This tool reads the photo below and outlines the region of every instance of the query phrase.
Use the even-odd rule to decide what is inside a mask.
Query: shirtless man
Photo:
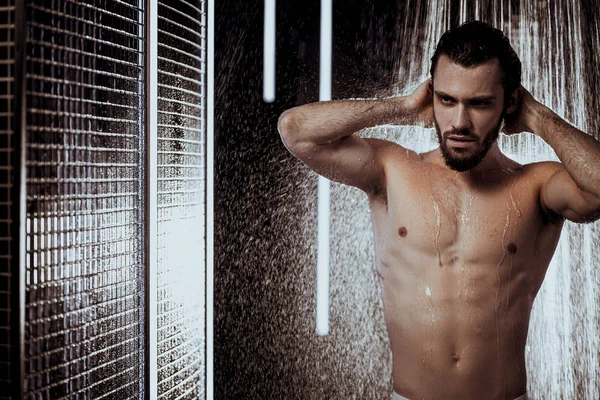
[[[393,356],[393,399],[526,399],[525,349],[531,308],[557,244],[564,219],[586,223],[600,218],[600,143],[562,120],[521,86],[521,63],[503,33],[483,23],[469,22],[444,34],[432,59],[431,79],[421,84],[411,95],[379,100],[352,100],[312,103],[283,112],[277,125],[287,149],[321,176],[362,189],[368,195],[374,232],[376,264],[384,301],[384,313]],[[436,127],[440,148],[420,155],[389,141],[363,138],[353,134],[365,128],[385,124],[419,125]],[[502,154],[496,142],[500,130],[509,135],[525,131],[537,134],[554,149],[562,163],[546,162],[521,165]]]

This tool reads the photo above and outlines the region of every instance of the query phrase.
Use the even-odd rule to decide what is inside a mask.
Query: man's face
[[[504,115],[504,90],[501,82],[502,72],[498,59],[493,59],[473,67],[465,67],[451,62],[447,56],[442,55],[439,60],[434,75],[434,97],[433,101],[435,125],[442,154],[449,168],[459,171],[466,171],[475,167],[481,162],[498,137]]]

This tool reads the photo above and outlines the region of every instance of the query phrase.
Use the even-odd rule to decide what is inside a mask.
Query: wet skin
[[[503,112],[508,111],[505,104],[499,62],[495,60],[468,68],[453,63],[443,55],[434,74],[433,109],[440,148],[425,154],[416,154],[390,142],[372,141],[386,180],[380,189],[369,193],[375,241],[376,266],[384,298],[384,313],[392,348],[394,390],[409,399],[513,399],[527,392],[524,354],[531,308],[557,244],[563,221],[543,209],[540,200],[541,187],[557,169],[554,163],[539,163],[522,166],[504,156],[495,142]],[[465,160],[479,153],[485,156],[480,163],[465,172],[458,172],[449,167],[448,160]]]
[[[410,399],[513,399],[526,392],[526,377],[524,352],[532,303],[540,287],[560,235],[563,219],[553,218],[542,209],[539,201],[541,185],[554,171],[553,164],[540,163],[523,166],[505,159],[502,165],[468,177],[445,166],[439,150],[420,155],[381,141],[377,146],[384,161],[387,189],[369,196],[375,240],[376,265],[384,301],[384,313],[392,350],[394,391]]]
[[[392,349],[394,391],[410,399],[453,400],[505,399],[511,400],[525,393],[527,384],[524,353],[532,304],[540,288],[558,241],[565,216],[577,222],[599,219],[600,207],[597,191],[584,196],[559,163],[549,162],[520,165],[502,154],[493,138],[498,134],[501,118],[518,110],[514,92],[505,102],[501,80],[502,74],[497,58],[469,68],[451,62],[443,55],[436,69],[431,92],[425,82],[409,97],[381,101],[343,101],[310,104],[286,111],[280,119],[278,127],[287,148],[314,171],[332,180],[360,188],[368,195],[374,232],[376,266],[384,302],[384,315]],[[436,126],[441,147],[427,153],[418,154],[390,141],[361,138],[353,133],[370,126],[389,123]],[[599,147],[563,124],[556,130],[568,130],[574,154]],[[584,161],[572,164],[571,170],[581,177],[576,165],[595,165],[596,153],[587,153]],[[578,179],[582,187],[598,187],[596,176],[588,173],[588,179]],[[545,141],[560,142],[546,132]],[[526,117],[528,108],[521,107],[520,116]],[[468,161],[476,158],[481,160],[475,167]]]

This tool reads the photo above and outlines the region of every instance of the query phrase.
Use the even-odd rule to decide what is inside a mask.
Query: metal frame
[[[214,17],[215,13],[214,6],[214,0],[207,0],[208,9],[207,24],[207,58],[206,93],[207,98],[206,105],[206,164],[206,222],[205,226],[206,232],[206,295],[205,303],[206,315],[206,358],[205,362],[206,378],[206,400],[214,400],[214,374],[213,370],[214,364],[214,232],[213,228],[214,224]]]
[[[15,55],[13,68],[15,72],[14,115],[14,129],[13,138],[14,142],[13,181],[11,196],[13,201],[11,212],[11,235],[13,239],[11,243],[11,253],[13,257],[11,264],[11,358],[12,375],[11,380],[13,400],[24,398],[25,378],[25,365],[24,361],[25,349],[25,309],[26,269],[26,222],[26,80],[26,35],[25,0],[15,0]],[[20,367],[14,368],[14,364],[18,363]]]
[[[158,109],[157,92],[158,76],[157,72],[158,52],[158,0],[146,0],[145,5],[145,109],[145,152],[146,156],[145,187],[145,235],[146,297],[145,317],[146,344],[145,355],[145,398],[149,400],[157,400],[157,259],[157,145],[158,140],[157,113]]]

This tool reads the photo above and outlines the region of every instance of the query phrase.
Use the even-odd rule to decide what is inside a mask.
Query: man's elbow
[[[299,113],[294,109],[289,109],[282,113],[278,120],[277,128],[280,135],[285,145],[289,148],[293,146],[299,142],[300,123],[299,122]]]

